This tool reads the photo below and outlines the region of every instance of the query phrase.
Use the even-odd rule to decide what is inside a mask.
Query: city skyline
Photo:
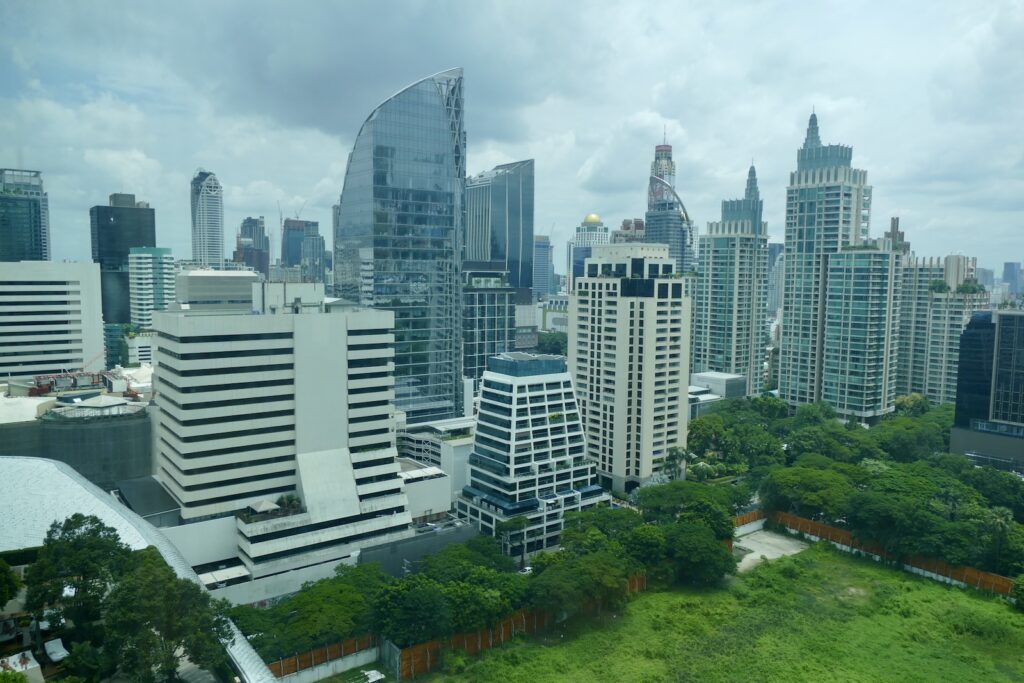
[[[871,30],[884,50],[876,56],[838,56],[835,68],[804,70],[799,84],[792,77],[796,64],[813,64],[827,37],[808,35],[791,22],[794,9],[770,6],[712,14],[700,9],[684,10],[652,29],[633,11],[596,4],[586,18],[572,17],[583,31],[614,24],[616,32],[596,32],[609,55],[573,48],[555,64],[537,64],[552,51],[507,47],[499,60],[488,56],[493,47],[478,34],[437,26],[386,59],[372,80],[359,75],[356,58],[361,42],[334,47],[319,28],[300,27],[326,52],[326,59],[277,51],[267,35],[213,45],[212,68],[197,69],[186,50],[167,51],[168,41],[182,39],[188,13],[167,8],[160,36],[130,8],[101,20],[114,22],[138,60],[99,52],[83,38],[98,19],[72,9],[60,17],[45,16],[30,6],[3,8],[0,15],[11,28],[35,25],[62,38],[40,47],[12,30],[11,49],[1,54],[0,100],[13,115],[0,124],[0,162],[7,166],[40,170],[47,180],[56,259],[87,259],[87,209],[115,189],[148,197],[156,210],[163,243],[181,258],[190,254],[188,201],[181,189],[197,165],[214,169],[225,186],[225,225],[230,232],[247,215],[267,215],[273,239],[278,240],[277,202],[285,215],[328,223],[362,112],[422,74],[462,65],[467,71],[468,174],[527,157],[537,159],[536,231],[552,236],[556,264],[564,263],[564,246],[581,214],[597,212],[611,225],[642,213],[650,145],[665,139],[675,146],[679,191],[699,228],[717,215],[717,202],[753,157],[758,167],[772,241],[781,239],[785,180],[807,111],[814,107],[836,140],[856,145],[864,167],[872,168],[878,222],[897,214],[936,254],[956,251],[964,226],[985,230],[988,238],[974,250],[982,267],[1001,268],[1004,253],[1014,253],[1012,211],[1021,209],[1021,144],[1013,134],[1014,101],[997,108],[980,105],[998,90],[1017,79],[1019,46],[1011,40],[1024,24],[1020,7],[942,9],[923,19],[909,8],[883,8],[872,14]],[[785,51],[766,45],[725,53],[718,37],[774,27],[778,35],[802,38]],[[522,16],[504,16],[501,8],[464,8],[467,20],[481,25],[497,20],[562,27],[558,8],[539,8]],[[329,72],[345,102],[296,107],[292,91],[324,84]],[[806,20],[829,12],[839,32],[859,33],[865,28],[851,8],[816,8]],[[713,98],[718,85],[753,91],[748,105],[727,108]],[[355,4],[339,10],[346,23],[380,21],[370,9]],[[435,19],[414,8],[393,27],[401,34]],[[691,45],[667,47],[659,40],[674,27],[693,29]],[[265,77],[255,75],[249,50],[259,47],[267,56]],[[269,23],[284,35],[301,30],[295,19],[282,16]],[[212,27],[227,27],[234,10],[226,5],[210,17]],[[541,48],[561,40],[554,32],[528,31]],[[864,86],[852,97],[837,75],[846,72]],[[434,63],[410,66],[409,51],[429,54]],[[624,51],[620,46],[639,44],[648,49]],[[922,61],[916,54],[941,55]]]

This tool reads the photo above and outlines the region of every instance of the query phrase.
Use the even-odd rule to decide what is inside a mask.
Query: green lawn
[[[469,660],[461,674],[437,674],[432,681],[484,683],[628,681],[645,682],[678,681],[873,681],[1024,681],[1024,616],[999,600],[925,580],[815,546],[796,556],[779,559],[731,581],[728,588],[708,591],[651,592],[635,598],[619,617],[566,626],[564,634],[555,629],[541,638],[517,642]]]

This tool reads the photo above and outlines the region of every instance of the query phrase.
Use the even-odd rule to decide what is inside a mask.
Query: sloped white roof
[[[192,568],[170,541],[148,522],[87,480],[66,464],[42,458],[0,456],[0,482],[4,483],[0,503],[0,552],[41,546],[51,523],[65,519],[75,513],[96,516],[105,524],[116,529],[122,541],[135,550],[153,545],[176,574],[205,588]],[[247,683],[274,683],[276,679],[243,635],[232,625],[235,640],[226,650]]]

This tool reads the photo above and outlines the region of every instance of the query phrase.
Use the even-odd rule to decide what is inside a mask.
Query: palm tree
[[[1010,530],[1014,521],[1012,511],[1004,507],[994,507],[989,511],[988,520],[988,525],[993,534],[995,545],[995,553],[994,557],[993,570],[999,571],[1002,549],[1007,539]]]

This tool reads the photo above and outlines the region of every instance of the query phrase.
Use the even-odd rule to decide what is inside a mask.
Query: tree
[[[666,556],[666,541],[664,532],[662,527],[650,524],[646,524],[637,527],[624,534],[621,543],[628,556],[639,564],[650,567],[662,562]]]
[[[533,576],[529,584],[528,603],[532,608],[544,610],[558,617],[570,614],[578,609],[585,597],[583,590],[578,580],[576,561],[568,558],[547,566],[542,573]],[[551,555],[564,555],[564,553],[554,553]]]
[[[228,602],[214,599],[193,582],[176,576],[154,547],[149,547],[136,554],[134,568],[120,580],[107,599],[104,611],[108,647],[117,652],[121,663],[121,670],[133,680],[145,683],[158,680],[175,681],[180,652],[200,668],[214,669],[224,661],[224,644],[232,640],[230,623],[227,617]]]
[[[844,476],[834,471],[801,467],[792,467],[774,470],[763,480],[761,488],[761,496],[764,507],[768,510],[786,512],[812,518],[823,517],[830,521],[841,517],[847,509],[850,497],[854,494],[855,490]]]
[[[599,611],[606,607],[617,608],[623,604],[628,593],[628,581],[626,565],[622,558],[608,551],[599,551],[578,559],[574,561],[577,577],[585,600],[595,600]]]
[[[440,584],[424,575],[412,575],[383,587],[377,597],[374,607],[374,618],[377,633],[401,647],[431,640],[451,633],[452,617],[448,602]]]
[[[36,561],[27,569],[26,582],[28,587],[26,605],[29,610],[38,614],[46,607],[59,610],[63,617],[70,619],[80,628],[99,619],[103,602],[110,588],[128,563],[130,550],[120,539],[115,529],[104,524],[96,517],[76,513],[62,522],[54,522],[49,529]]]
[[[19,672],[9,671],[0,671],[0,683],[28,683],[28,680],[25,675]]]
[[[685,504],[678,518],[680,522],[686,523],[701,524],[709,528],[717,539],[722,540],[733,538],[734,529],[734,519],[725,508],[706,499],[698,499]]]
[[[4,560],[0,559],[0,611],[6,603],[17,596],[22,584],[21,580]]]
[[[450,632],[459,633],[475,631],[493,625],[511,612],[511,606],[508,600],[503,597],[500,591],[465,582],[458,581],[445,584],[441,589],[447,604],[448,612],[451,616]]]
[[[563,356],[567,355],[568,337],[566,333],[558,332],[540,332],[538,335],[537,349],[539,353],[559,355]]]
[[[677,582],[692,585],[712,585],[718,583],[727,574],[735,573],[736,561],[726,547],[717,539],[709,528],[701,524],[677,523],[668,527],[665,534],[667,547],[673,566]]]
[[[305,645],[302,649],[308,650],[329,643],[364,634],[369,621],[370,605],[365,596],[352,586],[336,578],[305,584],[301,590],[287,601],[291,615],[284,626],[291,636],[303,640]]]
[[[896,416],[911,417],[919,417],[928,412],[931,408],[930,401],[919,393],[911,393],[911,394],[897,397],[894,404]]]
[[[674,447],[670,447],[663,463],[663,472],[670,480],[685,479],[687,456],[685,449]]]

